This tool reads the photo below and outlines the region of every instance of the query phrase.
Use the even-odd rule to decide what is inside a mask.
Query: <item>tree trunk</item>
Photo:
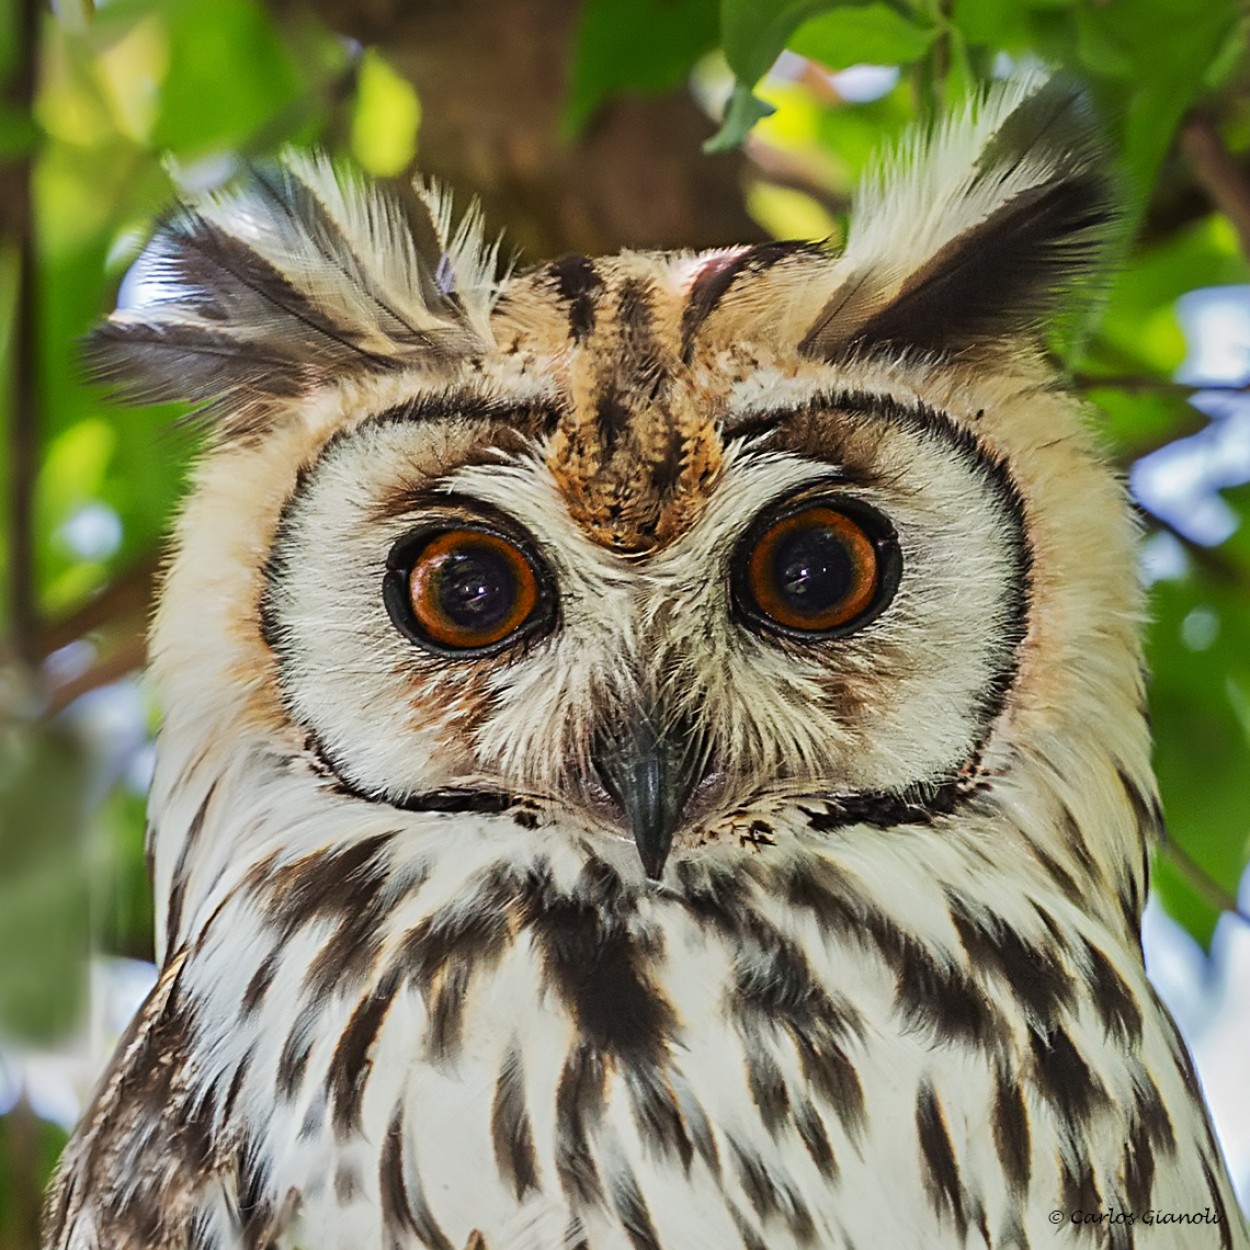
[[[416,87],[423,109],[417,156],[421,171],[445,181],[458,195],[473,194],[482,200],[490,227],[505,229],[507,244],[520,250],[523,260],[535,261],[569,252],[600,253],[626,247],[704,248],[761,238],[761,230],[744,211],[742,191],[743,158],[737,153],[706,157],[700,147],[715,128],[686,91],[608,101],[577,140],[564,142],[559,127],[579,6],[569,0],[312,0],[312,8],[331,28],[377,47]]]

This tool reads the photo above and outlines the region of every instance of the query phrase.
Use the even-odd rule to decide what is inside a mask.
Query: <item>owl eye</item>
[[[403,634],[426,649],[447,655],[487,654],[547,625],[552,617],[553,597],[548,576],[536,556],[515,540],[484,527],[427,528],[401,538],[389,554],[382,595],[393,623]]]
[[[768,515],[747,534],[735,558],[731,577],[734,602],[739,612],[751,625],[795,638],[822,639],[843,636],[867,624],[887,606],[896,591],[901,570],[901,559],[893,527],[883,515],[856,500],[829,499],[802,503]]]

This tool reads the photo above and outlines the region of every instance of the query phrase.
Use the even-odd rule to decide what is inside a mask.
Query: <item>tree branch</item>
[[[1237,588],[1244,592],[1250,592],[1250,575],[1242,566],[1221,553],[1218,548],[1209,547],[1195,541],[1180,530],[1171,522],[1144,508],[1138,502],[1135,509],[1148,527],[1169,533],[1180,543],[1193,564],[1220,583]]]
[[[149,616],[155,592],[159,561],[155,552],[143,557],[119,573],[94,597],[65,617],[44,625],[38,633],[36,651],[40,659],[94,631],[112,629],[122,625],[132,629],[135,623],[141,631]]]
[[[1180,146],[1211,201],[1231,222],[1238,234],[1243,255],[1250,259],[1250,181],[1229,152],[1211,119],[1201,114],[1194,114],[1181,127]]]
[[[42,1205],[42,1179],[39,1171],[40,1149],[40,1130],[39,1121],[23,1085],[16,1102],[5,1118],[9,1199],[12,1205],[13,1250],[37,1250],[40,1243],[39,1228]]]
[[[146,638],[143,630],[131,632],[112,643],[112,647],[84,672],[52,686],[47,691],[43,715],[48,718],[55,716],[79,698],[91,691],[120,680],[143,666],[146,656]]]
[[[814,177],[803,162],[784,150],[759,140],[755,135],[749,135],[743,146],[753,168],[765,183],[800,192],[808,196],[833,217],[838,218],[845,216],[850,208],[849,198],[836,194]]]
[[[1120,390],[1130,394],[1145,393],[1163,393],[1187,397],[1198,392],[1207,391],[1240,394],[1250,393],[1250,383],[1204,382],[1188,382],[1147,375],[1126,374],[1101,376],[1092,374],[1075,374],[1072,380],[1075,387],[1084,392],[1106,389]]]
[[[1196,891],[1210,904],[1221,912],[1233,915],[1246,924],[1250,924],[1250,914],[1241,908],[1235,895],[1218,882],[1177,843],[1169,839],[1162,844],[1162,852]]]

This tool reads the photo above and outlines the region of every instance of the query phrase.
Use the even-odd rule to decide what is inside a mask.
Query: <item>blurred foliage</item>
[[[81,744],[60,726],[37,732],[9,727],[0,742],[0,791],[5,797],[4,819],[0,827],[0,953],[0,1018],[7,1033],[28,1041],[54,1041],[75,1025],[84,991],[87,913],[84,849],[79,836],[84,823],[88,766]]]
[[[126,675],[137,661],[153,561],[182,486],[191,447],[164,410],[120,414],[106,408],[75,367],[75,342],[107,310],[178,179],[200,186],[285,143],[321,143],[383,176],[414,166],[422,103],[382,48],[363,48],[328,31],[290,3],[271,9],[256,0],[122,0],[37,11],[38,47],[22,47],[18,15],[29,0],[0,0],[0,79],[15,84],[33,57],[39,85],[32,109],[11,90],[0,103],[0,198],[18,195],[29,172],[35,261],[34,298],[20,293],[22,213],[10,211],[0,247],[0,416],[13,436],[0,439],[0,475],[8,502],[22,473],[34,475],[29,550],[12,504],[0,506],[4,584],[12,586],[15,560],[33,570],[34,652],[19,654],[13,596],[6,595],[0,623],[16,640],[0,671],[0,707],[11,723],[0,743],[0,1044],[64,1036],[79,1014],[85,948],[141,957],[150,952],[152,911],[144,864],[142,784],[90,732],[90,691]],[[871,155],[913,118],[958,99],[994,73],[1039,60],[1069,69],[1092,84],[1120,150],[1139,233],[1073,372],[1105,414],[1107,437],[1122,467],[1214,429],[1173,378],[1189,350],[1176,315],[1177,298],[1197,288],[1248,283],[1250,94],[1242,0],[875,0],[584,0],[572,48],[562,126],[570,137],[589,125],[616,93],[676,90],[689,80],[723,122],[710,147],[745,143],[754,170],[745,192],[750,210],[774,233],[840,239],[850,190]],[[1181,515],[1143,518],[1172,561],[1154,588],[1149,644],[1159,771],[1175,853],[1161,857],[1155,883],[1168,910],[1203,944],[1237,889],[1250,844],[1250,488],[1221,478],[1230,537],[1206,547]],[[0,1249],[29,1245],[3,1173],[20,1154],[37,1188],[60,1138],[21,1105],[0,1122]],[[833,71],[864,63],[898,67],[897,82],[863,103]],[[35,462],[21,451],[16,379],[31,367],[38,401]],[[1221,172],[1184,159],[1177,133],[1196,123],[1226,160]],[[19,318],[34,318],[36,359],[22,364],[16,349]]]

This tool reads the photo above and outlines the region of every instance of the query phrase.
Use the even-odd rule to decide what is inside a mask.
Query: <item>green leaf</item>
[[[740,143],[755,123],[769,114],[769,108],[752,90],[787,46],[833,69],[866,62],[904,64],[915,60],[929,48],[938,34],[884,3],[838,3],[834,0],[721,0],[722,42],[725,56],[737,79],[719,131],[705,146],[705,152],[723,151]]]
[[[1142,188],[1152,186],[1162,160],[1171,146],[1176,127],[1186,110],[1202,92],[1205,76],[1227,58],[1228,41],[1244,28],[1240,0],[1136,0],[1133,5],[1111,4],[1082,7],[1077,17],[1077,53],[1090,75],[1121,80],[1124,154],[1128,170]]]
[[[163,84],[160,111],[151,136],[153,144],[189,157],[231,146],[240,146],[260,130],[270,128],[276,115],[299,96],[303,82],[291,56],[279,38],[268,13],[250,0],[214,0],[210,5],[194,0],[178,0],[165,6],[169,51],[168,71]]]
[[[571,81],[561,123],[564,136],[574,138],[606,98],[624,91],[659,93],[683,84],[697,61],[717,44],[718,0],[588,0],[582,10],[574,43]]]
[[[61,1037],[79,1021],[84,996],[87,944],[83,830],[89,765],[80,742],[52,728],[11,726],[0,738],[0,1033],[43,1043]]]
[[[367,50],[361,58],[357,76],[357,91],[351,129],[351,144],[353,157],[368,171],[376,176],[387,177],[397,175],[410,165],[415,153],[420,116],[420,105],[411,83],[399,74],[375,51]]]
[[[20,1105],[0,1118],[0,1246],[7,1250],[32,1247],[38,1244],[38,1230],[31,1226],[39,1221],[40,1200],[57,1160],[67,1141],[67,1135],[58,1125],[37,1117],[29,1105]]]
[[[1134,72],[1134,62],[1131,52],[1114,31],[1098,20],[1096,14],[1089,10],[1078,10],[1075,16],[1078,56],[1086,69],[1102,77],[1131,78]]]
[[[1011,48],[1028,36],[1028,15],[1025,6],[1014,3],[1005,3],[1001,0],[955,0],[951,15],[951,21],[969,43],[999,48]]]
[[[1209,64],[1203,76],[1203,86],[1210,91],[1217,90],[1228,81],[1243,64],[1247,47],[1250,43],[1250,14],[1243,14],[1237,22],[1230,28],[1223,46],[1216,54]]]
[[[926,55],[940,32],[934,27],[925,27],[880,2],[862,6],[840,7],[804,22],[787,42],[789,49],[832,70],[843,69],[856,64],[906,65]]]
[[[740,82],[735,84],[720,129],[702,145],[704,152],[711,154],[731,149],[741,143],[756,122],[770,115],[774,111],[772,106],[755,96],[750,87]]]
[[[752,86],[768,71],[794,31],[810,18],[835,6],[837,0],[721,0],[721,27],[722,43],[727,61],[739,82]]]
[[[1147,655],[1153,675],[1150,701],[1156,741],[1156,764],[1170,837],[1223,889],[1234,896],[1246,862],[1250,831],[1250,747],[1238,694],[1250,689],[1250,654],[1244,642],[1250,635],[1250,607],[1245,596],[1196,570],[1184,578],[1157,584],[1152,593],[1152,621],[1147,638]],[[1170,912],[1204,945],[1208,943],[1216,912],[1181,875],[1172,870],[1159,875],[1159,892]]]

